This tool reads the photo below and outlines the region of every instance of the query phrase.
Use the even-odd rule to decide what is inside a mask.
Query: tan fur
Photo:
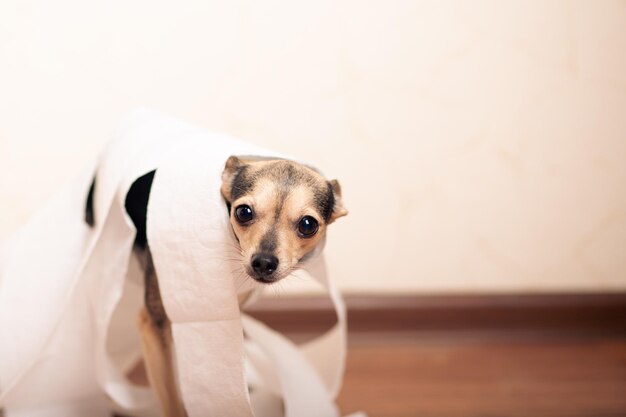
[[[276,281],[287,276],[305,255],[313,250],[324,238],[327,226],[338,218],[346,215],[347,211],[343,205],[340,185],[336,180],[328,181],[316,171],[306,166],[288,161],[265,160],[257,161],[231,157],[226,163],[223,175],[222,194],[226,200],[231,203],[231,223],[242,250],[242,261],[250,275],[250,264],[252,256],[259,251],[259,245],[265,235],[272,229],[276,237],[277,247],[273,254],[279,258],[279,266],[274,275]],[[285,189],[273,178],[271,170],[277,171],[286,165],[295,171],[295,176],[306,177],[306,182],[289,188],[285,200],[281,200],[281,193],[285,193]],[[247,175],[257,177],[252,191],[234,200],[230,189],[238,171],[245,166]],[[327,222],[317,210],[314,197],[316,191],[329,189],[327,184],[330,184],[335,200],[334,210]],[[303,216],[310,216],[318,220],[319,230],[315,235],[309,238],[300,237],[297,232],[297,223]],[[255,218],[251,225],[243,226],[235,219],[235,208],[243,204],[253,207]],[[276,213],[281,205],[280,217],[276,220]]]
[[[173,360],[173,343],[169,319],[161,326],[156,325],[144,307],[140,312],[138,320],[138,326],[142,343],[143,357],[148,379],[160,403],[165,417],[186,417],[187,415],[177,389],[175,370]]]
[[[269,232],[271,228],[275,228],[277,247],[275,254],[280,260],[279,269],[275,272],[279,278],[287,275],[303,256],[314,248],[324,236],[326,226],[323,220],[314,207],[310,190],[305,186],[299,186],[292,190],[286,199],[279,219],[276,225],[274,216],[277,209],[278,202],[276,198],[276,185],[268,180],[260,180],[254,192],[235,201],[233,207],[243,204],[247,204],[254,208],[256,217],[254,225],[245,227],[240,225],[237,221],[232,220],[232,224],[239,239],[242,250],[244,264],[248,265],[252,256],[259,251],[259,244],[264,235]],[[305,239],[298,236],[295,229],[299,219],[306,215],[314,217],[319,223],[319,230],[313,237]]]

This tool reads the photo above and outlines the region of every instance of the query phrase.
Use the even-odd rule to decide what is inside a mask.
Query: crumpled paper
[[[323,255],[319,253],[304,270],[328,291],[339,318],[333,329],[300,346],[240,311],[238,296],[256,291],[253,283],[236,273],[233,253],[236,244],[219,190],[224,163],[230,155],[271,155],[275,153],[144,110],[130,116],[98,160],[43,208],[27,225],[0,246],[0,405],[6,417],[25,416],[57,417],[108,416],[112,408],[127,415],[159,415],[154,396],[148,388],[134,385],[125,376],[142,355],[135,323],[142,302],[143,276],[131,251],[136,231],[124,209],[124,199],[133,181],[156,168],[148,209],[147,232],[165,308],[172,324],[176,364],[183,401],[189,416],[324,417],[340,416],[333,400],[340,389],[346,351],[346,311],[340,296],[328,280]],[[97,168],[97,190],[94,203],[96,226],[90,229],[84,222],[84,206],[91,179]]]

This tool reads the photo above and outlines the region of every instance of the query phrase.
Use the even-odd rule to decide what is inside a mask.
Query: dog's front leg
[[[139,314],[139,327],[142,344],[144,361],[149,381],[152,388],[157,396],[162,408],[165,417],[186,417],[187,415],[177,390],[175,372],[173,364],[171,326],[169,320],[156,323],[144,307]]]
[[[187,417],[178,388],[173,353],[173,342],[171,324],[164,307],[162,301],[156,272],[149,249],[140,249],[136,251],[138,258],[145,271],[145,281],[144,308],[140,311],[138,323],[142,345],[144,363],[150,385],[157,396],[165,417]]]

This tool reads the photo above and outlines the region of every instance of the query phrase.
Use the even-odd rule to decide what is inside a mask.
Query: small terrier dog
[[[328,225],[348,213],[342,201],[340,184],[335,180],[328,181],[315,169],[289,160],[257,157],[232,156],[227,161],[223,172],[221,190],[234,234],[239,244],[243,270],[251,279],[266,285],[274,283],[286,277],[315,252],[323,241]],[[166,417],[185,417],[186,413],[176,383],[173,357],[173,343],[170,324],[160,296],[158,281],[146,236],[146,215],[149,196],[155,170],[137,179],[131,186],[125,200],[125,208],[137,231],[133,250],[143,268],[145,284],[144,305],[139,318],[145,368],[151,385],[159,401]],[[93,204],[96,182],[94,177],[86,202],[85,220],[92,227],[95,223]]]

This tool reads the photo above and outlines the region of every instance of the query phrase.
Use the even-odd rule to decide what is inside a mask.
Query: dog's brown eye
[[[298,231],[301,236],[306,238],[311,237],[316,234],[319,228],[319,224],[318,224],[317,220],[310,216],[305,216],[298,222]]]
[[[247,205],[241,205],[236,208],[235,212],[235,216],[238,221],[243,224],[246,223],[250,222],[253,218],[254,217],[254,213],[251,207]]]

